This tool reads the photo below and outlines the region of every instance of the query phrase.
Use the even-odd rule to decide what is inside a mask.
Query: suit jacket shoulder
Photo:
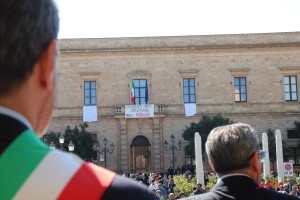
[[[126,200],[154,200],[155,196],[154,192],[150,191],[144,184],[139,183],[136,181],[117,175],[113,180],[111,184],[107,189],[102,199],[105,200],[119,199]]]
[[[259,188],[257,184],[250,178],[246,176],[231,176],[221,180],[212,188],[210,192],[203,194],[186,198],[189,200],[286,200],[299,199],[296,197],[279,193],[275,191],[263,188]]]

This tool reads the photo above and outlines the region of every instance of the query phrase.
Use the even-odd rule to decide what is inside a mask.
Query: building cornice
[[[252,48],[275,47],[300,47],[300,32],[287,32],[285,33],[271,33],[249,34],[219,35],[182,36],[158,37],[148,37],[126,38],[103,38],[81,39],[63,39],[59,40],[59,48],[61,52],[113,52],[136,51],[158,51],[181,50],[192,50],[211,49],[234,48]]]

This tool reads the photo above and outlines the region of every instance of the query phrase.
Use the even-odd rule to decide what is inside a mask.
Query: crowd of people
[[[127,174],[123,174],[123,176],[128,177],[131,179],[135,180],[142,184],[146,185],[149,189],[150,190],[154,192],[158,200],[177,199],[185,198],[185,196],[184,192],[178,192],[177,195],[173,189],[177,186],[174,182],[174,175],[181,175],[182,172],[179,173],[174,171],[173,173],[171,169],[171,166],[166,173],[162,172],[158,173],[149,173],[151,172],[141,173],[142,172]],[[202,186],[200,183],[195,185],[195,191],[192,193],[196,195],[204,192],[201,187]],[[187,177],[187,183],[191,177],[190,171],[186,171]]]
[[[148,172],[142,173],[143,172],[128,173],[124,173],[123,176],[127,177],[147,186],[150,190],[154,192],[158,200],[164,200],[181,199],[187,197],[184,192],[181,191],[176,193],[173,189],[176,187],[176,183],[174,183],[174,176],[181,175],[185,175],[187,183],[195,183],[193,187],[190,188],[190,193],[188,196],[200,195],[206,193],[210,191],[210,187],[205,187],[205,190],[202,186],[202,183],[195,182],[195,174],[193,170],[196,167],[191,165],[188,166],[184,165],[181,167],[177,166],[175,170],[171,167],[165,172],[155,173]],[[258,187],[264,188],[276,191],[283,194],[287,194],[293,196],[297,196],[300,200],[300,178],[296,175],[300,173],[297,171],[294,172],[298,184],[292,184],[288,182],[278,181],[280,182],[272,182],[268,180],[266,182],[262,177],[259,182]],[[204,172],[204,181],[206,186],[211,176],[215,176],[215,174],[211,172]],[[271,175],[276,176],[276,171]]]

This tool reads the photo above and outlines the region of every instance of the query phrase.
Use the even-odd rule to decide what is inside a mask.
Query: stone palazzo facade
[[[300,163],[300,140],[294,132],[295,128],[294,121],[300,121],[299,89],[300,77],[300,32],[285,33],[189,36],[165,37],[118,38],[92,39],[65,39],[59,40],[58,81],[57,100],[54,115],[48,131],[64,131],[67,125],[74,126],[83,122],[83,106],[94,105],[97,109],[98,121],[88,123],[88,131],[94,134],[102,145],[103,138],[107,138],[109,145],[112,141],[115,145],[114,153],[107,155],[106,165],[109,169],[117,171],[148,170],[154,171],[165,170],[171,166],[174,158],[175,167],[190,163],[190,159],[186,157],[184,149],[180,151],[175,150],[173,158],[172,151],[164,151],[164,140],[171,144],[170,136],[174,135],[175,139],[174,145],[178,146],[178,140],[182,141],[183,146],[187,145],[182,136],[183,130],[193,122],[198,122],[203,115],[214,115],[219,114],[236,122],[243,122],[251,124],[256,130],[260,138],[263,132],[270,128],[274,130],[281,129],[282,136],[294,153],[289,159],[294,161],[296,165]],[[125,118],[125,105],[131,105],[131,98],[132,81],[141,84],[136,86],[135,94],[138,101],[145,102],[145,81],[148,89],[148,104],[154,104],[154,117],[146,118]],[[196,115],[186,117],[185,103],[191,103],[196,106]]]

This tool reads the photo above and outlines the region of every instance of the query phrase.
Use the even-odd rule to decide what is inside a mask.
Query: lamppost
[[[55,150],[55,144],[52,142],[54,141],[52,141],[49,146],[49,147],[51,150]]]
[[[71,140],[68,146],[69,151],[72,152],[74,151],[75,146],[72,142]]]
[[[61,147],[61,150],[63,150],[63,144],[65,140],[65,138],[62,133],[59,138],[59,142]]]
[[[110,149],[107,148],[107,142],[108,142],[106,138],[106,136],[103,140],[104,148],[101,148],[100,144],[99,146],[99,142],[96,147],[97,151],[97,161],[99,165],[99,157],[100,153],[104,153],[104,166],[106,169],[106,161],[107,153],[112,154],[114,150],[115,145],[112,143],[111,142]]]
[[[178,142],[178,147],[174,145],[175,139],[174,135],[172,134],[173,135],[169,138],[171,138],[171,143],[173,143],[169,146],[168,142],[165,139],[164,146],[164,147],[166,151],[170,151],[171,149],[172,153],[172,163],[173,169],[175,169],[175,165],[174,163],[175,159],[174,156],[174,152],[175,150],[180,151],[182,147],[182,143],[180,139]]]

